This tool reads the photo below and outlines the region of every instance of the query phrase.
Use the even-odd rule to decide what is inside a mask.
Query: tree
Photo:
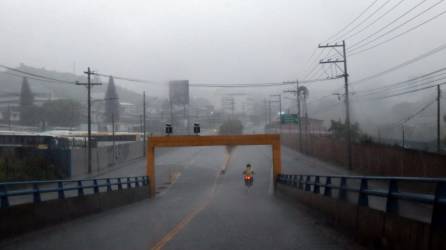
[[[230,119],[232,120],[227,120],[220,126],[219,130],[219,134],[223,135],[238,134],[242,134],[243,130],[243,125],[241,121],[236,119]]]
[[[342,121],[338,121],[331,120],[331,124],[329,129],[327,130],[332,133],[333,136],[338,139],[343,139],[347,138],[348,129],[345,123],[340,122]],[[350,128],[351,134],[351,138],[354,142],[359,140],[360,136],[359,124],[357,123],[353,123],[355,124],[351,124]]]
[[[24,125],[36,125],[40,120],[38,107],[34,106],[34,96],[29,85],[27,77],[23,77],[20,95],[20,107],[19,105],[20,113],[20,123]]]
[[[80,125],[81,111],[81,104],[75,100],[67,99],[59,99],[61,100],[49,101],[45,102],[42,106],[42,111],[45,121],[51,126],[60,126],[71,127]]]
[[[27,77],[23,77],[21,89],[20,98],[20,107],[28,107],[33,105],[34,103],[34,96],[29,85]]]
[[[120,106],[119,103],[119,99],[116,88],[115,86],[113,77],[111,77],[110,76],[108,85],[105,96],[105,122],[111,123],[113,118],[115,122],[119,121],[120,115],[119,111]]]

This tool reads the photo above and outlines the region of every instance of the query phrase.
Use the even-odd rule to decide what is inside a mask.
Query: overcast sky
[[[103,73],[148,79],[163,82],[173,79],[186,79],[198,83],[248,83],[292,80],[303,77],[309,57],[318,44],[341,29],[370,4],[372,0],[220,0],[161,0],[157,1],[141,0],[103,0],[99,1],[85,0],[0,0],[0,63],[15,67],[22,62],[29,65],[53,70],[80,73],[88,66]],[[378,48],[349,59],[349,72],[353,80],[375,73],[414,57],[446,42],[445,24],[446,18],[442,17],[417,30]],[[379,78],[383,82],[403,79],[441,67],[445,53],[439,54],[398,72]],[[329,93],[343,85],[341,80],[319,83],[309,87],[313,97]],[[421,0],[406,0],[392,14],[376,23],[376,27],[382,26]],[[144,89],[149,91],[157,87],[151,85],[143,86],[131,83],[117,82],[132,89]],[[441,3],[430,15],[446,10],[446,3]],[[429,6],[438,0],[427,0],[424,6]],[[388,0],[378,0],[376,7]],[[400,1],[391,0],[388,7]],[[356,38],[358,39],[370,33],[365,32]]]

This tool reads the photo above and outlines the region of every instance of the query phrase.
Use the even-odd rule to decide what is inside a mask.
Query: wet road
[[[0,244],[0,249],[162,249],[357,249],[349,240],[342,240],[338,233],[324,227],[306,213],[305,209],[297,207],[285,198],[273,195],[271,177],[271,157],[270,148],[266,146],[236,147],[229,157],[224,147],[188,148],[172,151],[157,161],[157,175],[161,178],[167,178],[174,168],[177,177],[175,182],[170,185],[166,182],[158,181],[160,194],[154,199],[140,202],[99,214],[82,218],[77,220],[40,231]],[[244,165],[249,162],[253,165],[255,173],[254,186],[248,189],[243,185],[241,175]],[[132,170],[123,168],[119,174],[126,175],[131,172],[144,171],[137,167]],[[222,167],[226,169],[225,174],[221,172]]]

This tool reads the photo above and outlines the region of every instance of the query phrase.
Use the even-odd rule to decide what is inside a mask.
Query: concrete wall
[[[302,203],[312,208],[325,215],[331,225],[343,232],[352,236],[362,244],[369,247],[377,249],[392,249],[419,250],[428,249],[435,250],[446,249],[446,232],[445,228],[436,228],[426,223],[416,221],[365,207],[362,207],[332,198],[309,192],[304,192],[297,189],[278,184],[277,191],[278,195],[282,195],[287,199],[292,199],[297,202]]]
[[[79,217],[99,212],[145,199],[149,197],[149,190],[148,186],[143,186],[134,188],[120,190],[64,199],[65,200],[54,200],[46,201],[36,204],[24,204],[0,209],[0,240],[16,236],[21,234],[53,225]]]
[[[353,154],[353,170],[365,174],[376,175],[433,177],[446,176],[446,155],[442,155],[438,154],[378,144],[353,144],[352,150]],[[303,137],[303,153],[313,156],[322,160],[332,162],[347,167],[346,147],[345,143],[327,136],[314,136]],[[281,137],[282,144],[296,150],[299,150],[298,141],[298,135],[294,134],[286,134]]]
[[[109,146],[94,148],[92,150],[92,169],[93,173],[100,173],[105,171],[109,168],[113,166],[124,162],[142,157],[144,156],[143,147],[143,142],[131,142],[133,143],[117,144],[115,147],[115,153],[113,153],[113,146]],[[85,176],[88,172],[88,163],[87,148],[81,148],[79,149],[72,149],[71,152],[70,166],[71,172],[71,177],[78,177]]]

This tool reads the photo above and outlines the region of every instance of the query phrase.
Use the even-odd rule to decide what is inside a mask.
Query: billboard
[[[185,105],[189,104],[189,81],[187,80],[175,80],[169,82],[169,98],[173,105]]]

